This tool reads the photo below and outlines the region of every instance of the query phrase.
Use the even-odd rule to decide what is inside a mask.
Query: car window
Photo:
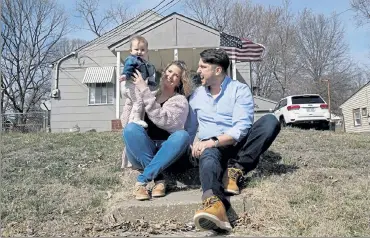
[[[278,103],[276,105],[274,110],[278,110],[287,105],[287,99],[284,99],[282,100]]]
[[[309,95],[305,96],[296,96],[292,97],[292,104],[313,104],[324,103],[323,99],[319,96]]]
[[[284,99],[282,102],[282,106],[280,107],[283,107],[287,106],[287,99]]]
[[[279,108],[280,110],[283,106],[281,105],[283,105],[281,100],[279,104]]]

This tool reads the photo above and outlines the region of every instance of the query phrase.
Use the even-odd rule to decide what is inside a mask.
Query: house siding
[[[274,109],[277,103],[277,102],[267,99],[258,96],[254,96],[254,102],[256,111],[257,110],[265,110]]]
[[[258,96],[254,96],[255,111],[254,114],[254,122],[255,122],[259,119],[265,115],[270,114],[274,115],[273,114],[273,113],[268,110],[270,109],[274,109],[277,103],[277,102],[267,99]]]
[[[89,91],[87,85],[82,83],[86,67],[79,69],[71,69],[67,67],[60,70],[59,79],[60,99],[52,99],[51,122],[50,120],[52,132],[66,132],[77,124],[80,128],[80,131],[83,132],[92,129],[99,131],[105,131],[110,130],[111,126],[110,124],[111,120],[115,118],[115,104],[99,105],[88,105],[88,93]],[[109,65],[105,63],[105,66],[113,66],[113,64]],[[73,66],[69,61],[69,67]],[[112,58],[115,59],[114,55]]]
[[[249,62],[236,62],[236,69],[237,67],[236,74],[236,79],[239,81],[243,83],[245,83],[251,88],[252,88],[251,84],[250,75],[250,66]]]
[[[176,48],[177,45],[180,48],[204,48],[219,47],[219,32],[212,30],[207,27],[185,18],[178,15],[174,15],[162,21],[136,33],[142,35],[149,41],[149,49],[153,50],[158,49]],[[113,46],[111,50],[121,51],[125,51],[129,49],[129,39],[127,39],[115,46]]]
[[[176,41],[176,46],[189,47],[196,47],[198,48],[205,47],[209,48],[214,47],[219,47],[220,42],[219,37],[219,33],[212,30],[210,30],[203,26],[190,21],[187,19],[177,16],[176,15],[173,22],[174,22],[177,34]]]
[[[341,107],[343,115],[345,127],[345,131],[348,132],[370,132],[370,123],[369,119],[370,111],[370,84],[368,84],[368,85],[364,87],[355,94],[344,103]],[[353,110],[358,108],[367,108],[367,116],[362,116],[362,111],[361,114],[361,126],[354,126],[354,123]]]

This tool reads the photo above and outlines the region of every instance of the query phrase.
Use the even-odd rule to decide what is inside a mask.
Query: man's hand
[[[199,141],[195,143],[192,147],[192,156],[196,158],[199,158],[204,151],[205,149],[214,147],[215,143],[213,140],[209,139],[210,140],[203,141]]]

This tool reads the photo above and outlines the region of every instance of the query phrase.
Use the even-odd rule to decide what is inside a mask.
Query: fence
[[[6,113],[2,114],[2,131],[7,133],[16,132],[26,133],[45,132],[50,132],[50,116],[49,111],[36,111],[38,112],[16,113]]]

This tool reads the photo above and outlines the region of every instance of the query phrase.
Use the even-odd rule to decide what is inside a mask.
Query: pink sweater
[[[147,114],[150,120],[154,123],[160,128],[172,133],[178,130],[184,129],[184,127],[188,114],[189,109],[189,105],[187,100],[185,96],[177,94],[170,98],[161,106],[156,100],[156,91],[151,91],[147,85],[142,86],[137,88],[136,92],[143,100],[144,107]],[[123,128],[131,121],[129,120],[132,106],[132,102],[125,103],[121,117],[122,126]],[[125,148],[122,155],[122,168],[129,166],[128,161],[126,155]]]

